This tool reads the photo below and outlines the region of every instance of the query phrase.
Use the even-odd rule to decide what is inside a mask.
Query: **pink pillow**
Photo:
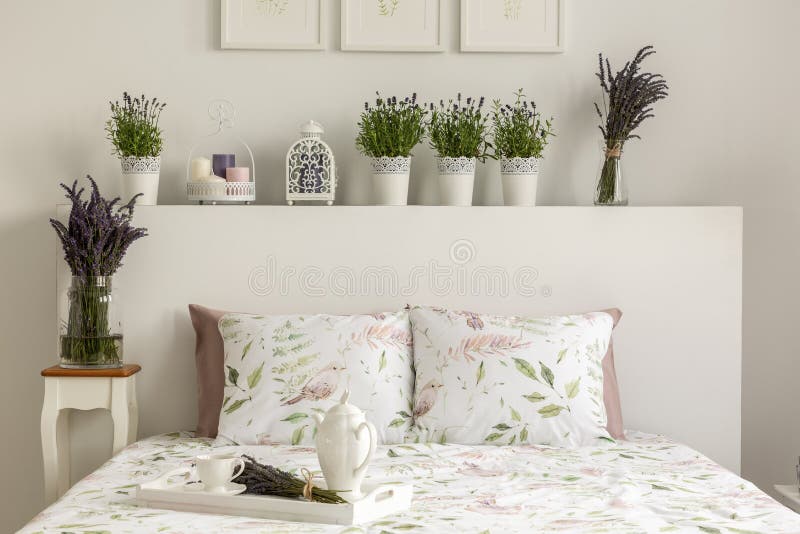
[[[623,440],[625,439],[620,396],[614,362],[613,341],[613,335],[606,353],[602,361],[603,377],[603,393],[604,403],[607,415],[607,430],[613,438]],[[613,324],[615,328],[623,313],[618,309],[612,309],[602,310],[613,318]]]
[[[219,319],[227,312],[207,308],[193,304],[189,304],[189,312],[196,335],[196,345],[195,356],[197,372],[198,402],[198,419],[196,433],[197,437],[216,437],[224,393],[224,350],[223,341],[218,328]]]

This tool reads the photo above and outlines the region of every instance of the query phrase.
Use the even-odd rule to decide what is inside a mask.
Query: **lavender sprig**
[[[514,105],[504,104],[499,100],[493,101],[493,136],[495,148],[494,155],[498,158],[512,158],[516,157],[529,158],[540,158],[548,142],[549,137],[555,135],[552,129],[552,118],[543,120],[541,114],[537,109],[535,102],[526,100],[523,90],[519,89],[515,94],[516,99]]]
[[[482,161],[489,157],[494,157],[488,152],[492,145],[487,141],[488,127],[488,117],[483,111],[485,100],[484,96],[477,100],[470,97],[462,100],[462,94],[458,93],[456,101],[450,100],[446,103],[441,99],[438,106],[430,103],[431,117],[428,123],[428,132],[431,146],[440,157],[460,157],[477,158]]]
[[[109,200],[103,198],[92,176],[86,176],[91,185],[91,193],[87,201],[82,199],[84,188],[78,189],[77,179],[70,188],[63,183],[59,185],[66,191],[66,197],[70,200],[72,207],[67,226],[55,219],[50,219],[50,223],[61,241],[64,252],[64,258],[69,266],[73,276],[83,277],[98,276],[111,276],[118,270],[129,246],[135,241],[147,235],[146,228],[138,228],[131,225],[135,200],[140,194],[135,196],[126,204],[119,206],[120,197]]]
[[[380,93],[376,92],[377,97],[374,106],[365,103],[359,124],[359,133],[356,139],[356,147],[364,155],[375,158],[382,157],[409,157],[412,149],[421,142],[425,132],[425,121],[428,110],[418,104],[416,93],[399,100],[394,96],[386,98],[381,97]]]

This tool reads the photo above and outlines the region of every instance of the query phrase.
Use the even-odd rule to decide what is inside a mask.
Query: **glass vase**
[[[117,368],[122,366],[122,357],[123,341],[121,316],[119,312],[119,301],[110,276],[73,276],[67,294],[66,305],[62,306],[60,321],[60,366],[65,368],[94,369]]]
[[[602,155],[601,164],[594,197],[594,204],[600,206],[624,206],[628,204],[628,196],[627,187],[623,177],[622,165],[623,141],[611,139],[601,141],[600,146]]]

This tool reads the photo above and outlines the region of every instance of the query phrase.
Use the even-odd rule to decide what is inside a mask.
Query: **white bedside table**
[[[800,492],[796,483],[792,485],[775,485],[774,488],[781,496],[781,502],[796,512],[800,514]]]
[[[45,392],[41,420],[41,432],[44,467],[45,489],[45,500],[48,505],[65,493],[70,486],[69,423],[69,409],[88,410],[100,408],[110,410],[114,424],[113,455],[136,439],[138,420],[138,411],[135,387],[135,374],[141,370],[141,366],[128,364],[116,369],[89,370],[83,369],[66,369],[55,366],[45,369],[41,373],[45,381]]]

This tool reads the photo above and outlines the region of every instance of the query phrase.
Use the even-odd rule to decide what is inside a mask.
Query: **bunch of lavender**
[[[124,91],[122,102],[109,102],[112,114],[106,125],[107,138],[111,141],[113,148],[112,153],[120,157],[155,157],[160,155],[163,147],[162,132],[159,126],[160,115],[166,105],[155,98],[147,99],[143,93],[140,97],[131,98],[128,93]]]
[[[61,241],[64,252],[64,257],[74,277],[83,277],[111,276],[117,271],[128,248],[133,242],[147,235],[146,229],[132,226],[133,208],[137,195],[126,204],[117,206],[120,201],[118,197],[110,201],[103,198],[96,183],[91,176],[86,176],[91,185],[91,195],[86,201],[82,200],[83,188],[79,189],[77,179],[70,188],[62,182],[61,186],[66,192],[66,198],[70,200],[72,207],[67,226],[55,219],[49,220]]]
[[[460,92],[456,101],[440,101],[438,107],[430,103],[431,116],[428,125],[428,132],[431,146],[440,157],[458,157],[477,158],[483,161],[490,156],[489,151],[491,144],[487,142],[488,124],[488,117],[483,113],[484,97],[477,100],[470,97],[463,101]]]
[[[306,489],[307,483],[291,474],[269,465],[261,464],[252,457],[244,454],[245,467],[241,475],[234,479],[234,483],[243,484],[247,487],[246,494],[278,496],[293,498],[303,497]],[[332,504],[339,504],[347,502],[334,491],[316,487],[312,487],[310,493],[310,500],[317,502]]]
[[[73,283],[68,294],[69,309],[61,337],[61,355],[62,365],[111,367],[121,365],[122,333],[116,330],[114,318],[110,317],[112,297],[109,277],[117,271],[128,248],[133,242],[146,235],[146,229],[133,227],[131,223],[136,196],[124,205],[118,207],[119,197],[109,201],[102,197],[95,181],[87,175],[92,190],[88,200],[82,200],[83,188],[78,189],[77,179],[71,187],[61,184],[72,206],[67,226],[55,219],[49,220],[61,241],[65,259],[73,275]]]
[[[417,103],[417,93],[398,101],[395,96],[383,99],[378,91],[374,107],[366,102],[358,125],[359,133],[356,139],[356,147],[363,155],[374,158],[383,157],[408,157],[412,149],[421,142],[425,132],[425,122],[428,111]]]
[[[515,93],[516,99],[514,105],[504,104],[498,100],[494,100],[493,124],[494,154],[496,158],[540,158],[547,143],[549,137],[554,135],[552,128],[552,118],[543,121],[534,101],[527,101],[521,88]]]
[[[614,74],[610,62],[599,53],[599,71],[597,75],[600,81],[603,97],[603,109],[595,102],[595,109],[602,123],[599,127],[605,140],[605,161],[597,187],[596,204],[606,204],[612,202],[615,197],[619,168],[618,163],[625,141],[641,138],[633,133],[646,119],[654,117],[652,105],[668,96],[668,86],[664,78],[659,74],[640,72],[642,62],[656,51],[652,46],[645,46],[637,52],[633,60],[626,63],[622,69]]]

